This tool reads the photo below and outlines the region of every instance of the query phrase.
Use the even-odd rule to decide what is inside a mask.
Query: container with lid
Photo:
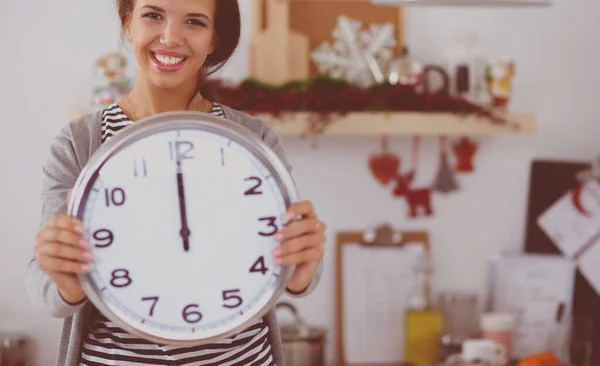
[[[283,350],[286,366],[325,366],[325,347],[327,331],[324,327],[312,326],[308,325],[298,312],[294,305],[288,302],[279,302],[276,306],[278,311],[284,309],[290,311],[294,318],[294,322],[287,324],[282,323],[280,326],[280,331],[283,344]]]

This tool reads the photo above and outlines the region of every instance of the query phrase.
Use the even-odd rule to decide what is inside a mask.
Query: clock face
[[[278,245],[272,237],[285,223],[285,215],[290,199],[287,192],[282,189],[272,168],[235,139],[205,130],[183,128],[153,133],[124,145],[92,174],[79,201],[78,215],[83,222],[94,256],[90,274],[80,277],[92,301],[110,318],[117,321],[130,331],[164,343],[204,342],[249,324],[281,288],[288,269],[275,264],[271,252]]]

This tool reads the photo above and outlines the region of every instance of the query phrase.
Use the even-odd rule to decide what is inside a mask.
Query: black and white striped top
[[[125,331],[109,320],[95,308],[88,322],[87,331],[83,342],[80,366],[93,366],[116,365],[122,366],[147,365],[239,366],[275,366],[268,337],[269,329],[263,319],[236,335],[212,344],[192,347],[179,347],[156,344],[140,338]],[[117,104],[109,105],[103,112],[102,129],[102,142],[106,141],[120,130],[133,123],[124,113]],[[224,112],[220,105],[215,103],[210,113],[224,118]]]

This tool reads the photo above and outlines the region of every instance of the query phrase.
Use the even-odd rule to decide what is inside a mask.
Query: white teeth
[[[183,58],[166,56],[154,53],[154,57],[162,64],[167,65],[175,65],[180,63],[185,59]]]

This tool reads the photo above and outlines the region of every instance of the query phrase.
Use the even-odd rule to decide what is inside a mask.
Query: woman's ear
[[[219,42],[217,35],[215,34],[212,39],[212,40],[211,44],[209,48],[208,55],[211,55],[215,50],[218,44],[218,40]]]

